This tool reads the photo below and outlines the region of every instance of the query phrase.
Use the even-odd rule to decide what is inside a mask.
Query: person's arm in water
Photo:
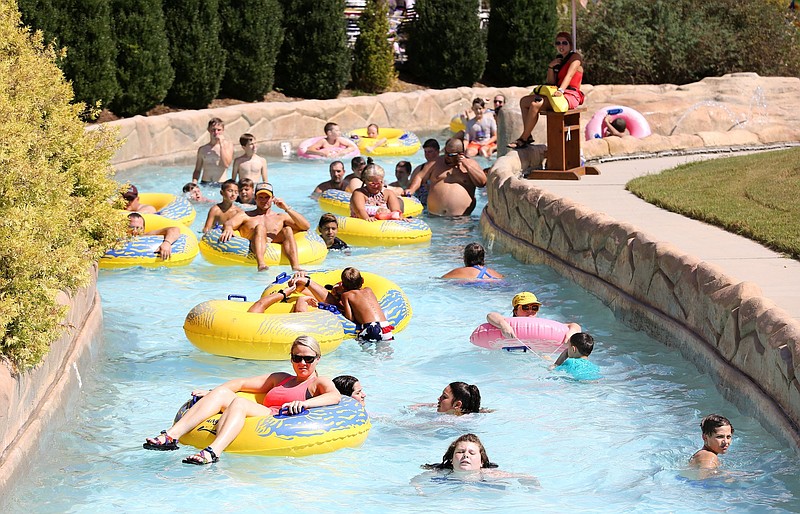
[[[163,236],[164,240],[155,252],[164,260],[168,260],[171,256],[172,245],[180,236],[180,230],[176,227],[165,227],[165,228],[153,230],[146,233],[148,235],[154,235]]]
[[[503,337],[507,339],[517,339],[516,333],[513,328],[507,321],[504,316],[497,312],[490,312],[487,316],[487,322],[497,328],[501,330]]]
[[[405,190],[404,194],[407,196],[411,196],[418,190],[420,186],[428,180],[436,160],[423,164],[423,167],[419,173],[414,177],[412,178],[408,188]]]

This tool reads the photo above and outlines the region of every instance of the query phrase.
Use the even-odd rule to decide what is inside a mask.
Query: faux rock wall
[[[600,297],[627,323],[678,349],[704,372],[710,373],[722,391],[742,409],[759,417],[797,449],[800,442],[800,384],[796,374],[800,365],[800,323],[763,296],[757,284],[732,280],[719,268],[682,252],[667,242],[656,241],[632,225],[592,211],[579,204],[551,193],[520,177],[521,171],[533,163],[521,161],[530,154],[515,152],[498,159],[489,176],[487,187],[489,201],[480,221],[484,237],[499,243],[522,262],[548,264]]]
[[[60,339],[52,343],[49,352],[41,363],[33,369],[21,374],[14,374],[7,363],[0,363],[0,499],[4,490],[10,489],[15,481],[23,477],[31,455],[43,449],[46,441],[54,436],[51,423],[65,423],[77,400],[81,385],[81,375],[90,365],[102,325],[102,313],[96,287],[97,268],[95,267],[92,283],[73,294],[59,293],[59,302],[71,307],[63,323],[68,328]]]

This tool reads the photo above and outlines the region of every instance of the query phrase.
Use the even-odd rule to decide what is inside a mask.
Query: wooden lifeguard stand
[[[534,179],[578,180],[584,175],[600,175],[599,170],[594,167],[581,165],[581,147],[580,114],[586,111],[586,108],[576,108],[564,112],[546,111],[540,111],[540,115],[547,115],[547,137],[546,168],[542,170],[533,170],[528,173],[527,178]]]

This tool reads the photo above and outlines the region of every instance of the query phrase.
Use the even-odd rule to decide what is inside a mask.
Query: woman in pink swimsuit
[[[142,447],[153,450],[176,450],[178,439],[209,417],[222,412],[216,427],[217,436],[211,445],[182,461],[191,464],[208,464],[218,461],[218,456],[236,437],[242,429],[246,417],[270,416],[285,408],[291,414],[297,414],[305,408],[319,407],[337,404],[342,397],[331,380],[317,375],[316,367],[321,355],[319,343],[311,336],[300,336],[293,342],[290,353],[295,375],[283,372],[231,380],[210,391],[194,390],[191,395],[202,397],[183,416],[179,421],[156,437],[147,439]],[[236,395],[236,392],[267,393],[262,405]]]

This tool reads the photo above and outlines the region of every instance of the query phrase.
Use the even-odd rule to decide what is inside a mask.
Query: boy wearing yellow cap
[[[537,315],[541,304],[535,294],[525,291],[515,295],[512,300],[512,315],[515,317],[533,317]],[[503,315],[497,312],[490,312],[487,316],[487,322],[501,330],[504,338],[511,339],[518,339],[513,327],[508,323]],[[563,341],[568,341],[571,336],[582,331],[580,325],[573,323],[566,323],[569,329],[566,334]]]

